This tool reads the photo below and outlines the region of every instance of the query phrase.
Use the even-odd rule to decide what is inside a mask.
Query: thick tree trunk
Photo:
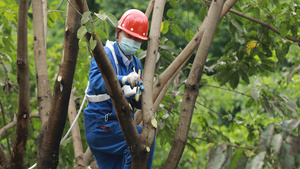
[[[67,13],[63,51],[60,67],[57,78],[55,83],[54,90],[50,112],[50,115],[48,121],[44,126],[41,131],[38,138],[38,157],[37,168],[56,168],[58,164],[59,152],[59,147],[61,138],[65,124],[67,115],[69,101],[71,90],[74,74],[79,48],[78,43],[77,32],[80,26],[80,22],[79,15],[72,7],[69,7]],[[70,3],[75,3],[71,0]]]
[[[187,82],[185,86],[185,91],[183,96],[183,100],[178,124],[171,150],[163,168],[166,169],[175,169],[179,162],[186,144],[190,125],[193,113],[195,102],[198,95],[199,86],[199,82],[203,73],[203,70],[209,50],[212,41],[217,27],[224,2],[224,0],[212,1],[208,14],[204,32],[203,39],[200,44],[191,70],[188,77]]]
[[[29,127],[30,113],[30,99],[29,78],[29,74],[28,51],[28,47],[27,43],[28,35],[27,37],[28,13],[28,0],[21,0],[19,3],[18,24],[17,52],[17,75],[19,90],[18,108],[17,121],[16,131],[14,144],[13,148],[13,152],[11,156],[11,168],[19,169],[24,167],[24,162],[23,158],[24,156],[24,152],[28,136]]]
[[[32,2],[33,14],[34,41],[34,50],[35,62],[36,74],[37,88],[38,96],[37,94],[39,109],[39,113],[42,125],[43,126],[48,119],[51,105],[51,90],[50,88],[48,75],[47,68],[47,58],[45,33],[44,24],[44,20],[43,15],[44,17],[43,5],[41,0],[33,0]]]

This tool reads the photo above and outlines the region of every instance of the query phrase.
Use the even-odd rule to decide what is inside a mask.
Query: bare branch
[[[148,5],[147,9],[145,13],[145,15],[149,18],[154,6],[155,0],[150,0],[149,4]]]
[[[4,109],[3,108],[2,102],[0,99],[0,106],[2,114],[3,119],[3,123],[5,127],[6,126],[6,122]],[[11,150],[10,146],[9,139],[7,131],[5,131],[7,142],[7,147],[9,151],[9,155],[11,156]]]
[[[13,152],[11,158],[11,168],[15,169],[24,168],[24,152],[28,136],[29,129],[30,111],[30,97],[29,78],[29,74],[28,51],[28,43],[27,45],[28,37],[27,32],[28,20],[28,0],[24,0],[19,2],[18,22],[17,35],[17,72],[19,91],[18,107],[17,120],[16,135],[13,148]]]
[[[72,135],[73,144],[74,152],[74,156],[76,160],[75,162],[78,163],[82,163],[82,159],[78,158],[80,156],[83,154],[83,150],[81,138],[80,130],[78,122],[78,120],[74,125],[71,131]],[[70,124],[74,124],[73,123],[75,119],[77,114],[75,102],[74,95],[75,91],[76,93],[76,88],[73,88],[71,92],[69,103],[68,114]]]
[[[0,143],[0,169],[4,168],[2,169],[10,168],[8,167],[9,165],[9,160],[5,154],[5,153],[1,145]]]
[[[37,89],[37,93],[38,91],[37,98],[39,107],[39,111],[42,127],[48,119],[51,104],[51,100],[52,96],[50,87],[49,82],[47,66],[47,57],[46,44],[44,22],[44,15],[43,5],[41,0],[33,0],[32,2],[33,16],[33,20],[34,26],[33,24],[34,32],[34,51],[35,63],[36,73]]]

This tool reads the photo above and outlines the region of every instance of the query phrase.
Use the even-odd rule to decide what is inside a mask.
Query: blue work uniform
[[[86,139],[91,150],[97,162],[99,169],[131,169],[131,155],[120,126],[111,99],[108,99],[100,102],[88,102],[88,105],[84,112],[84,122]],[[117,60],[117,64],[116,64],[111,50],[106,45],[104,48],[108,56],[117,75],[117,78],[122,87],[122,78],[130,73],[134,71],[142,70],[142,66],[139,60],[136,56],[132,55],[131,61],[127,59],[125,55],[120,50],[116,42],[112,44],[113,48],[115,52]],[[93,58],[90,65],[89,76],[89,86],[87,90],[87,95],[95,95],[108,94],[102,75],[99,70],[95,60]],[[147,168],[152,169],[152,164],[155,144],[155,140],[154,142],[149,156]],[[131,101],[128,97],[127,100],[133,107],[141,108],[141,101],[137,102],[133,98]],[[142,128],[141,126],[136,126],[139,133],[141,134]],[[132,115],[134,118],[134,111],[132,111]]]

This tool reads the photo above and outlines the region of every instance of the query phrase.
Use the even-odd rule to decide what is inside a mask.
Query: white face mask
[[[126,37],[122,37],[122,40],[120,44],[119,45],[121,49],[125,55],[131,55],[135,53],[140,49],[141,43]]]

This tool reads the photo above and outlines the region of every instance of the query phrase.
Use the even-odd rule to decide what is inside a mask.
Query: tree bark
[[[3,149],[1,145],[0,144],[0,169],[1,169],[1,167],[6,168],[8,168],[9,164],[9,160],[5,154]]]
[[[13,148],[13,152],[11,156],[11,168],[16,169],[24,168],[24,162],[23,158],[24,156],[24,152],[28,136],[29,127],[30,113],[30,99],[29,76],[28,50],[27,40],[28,38],[27,34],[28,16],[28,0],[23,0],[19,2],[18,25],[17,32],[18,30],[17,37],[17,77],[19,89],[18,108],[17,118],[16,135]]]
[[[32,2],[33,14],[34,41],[34,49],[35,63],[36,73],[37,89],[37,93],[38,91],[37,97],[39,108],[39,113],[41,121],[42,127],[48,119],[49,117],[49,113],[51,105],[51,90],[50,88],[48,75],[47,68],[47,60],[46,41],[45,36],[44,21],[44,17],[43,5],[41,0],[33,0]]]
[[[178,124],[171,150],[167,159],[163,167],[165,169],[175,169],[179,162],[186,144],[190,125],[193,113],[195,102],[198,95],[199,86],[199,82],[203,73],[203,70],[209,50],[211,44],[218,24],[223,5],[224,5],[224,0],[212,1],[208,14],[207,19],[203,36],[203,39],[200,44],[191,70],[189,74],[185,88],[181,110]]]
[[[142,100],[143,122],[143,129],[141,135],[143,140],[150,150],[154,141],[156,133],[157,124],[156,120],[154,116],[154,111],[152,95],[153,93],[153,80],[158,51],[158,48],[160,40],[160,32],[162,19],[165,5],[166,1],[164,0],[156,0],[154,6],[152,21],[149,37],[146,57],[143,78],[145,90],[143,91]],[[147,168],[147,160],[142,160],[143,163],[133,163],[131,167],[140,168]],[[132,155],[132,159],[136,158]],[[156,125],[153,125],[153,122],[156,123]],[[148,157],[150,151],[147,154]],[[137,164],[137,166],[133,165]]]
[[[148,5],[147,9],[145,13],[145,15],[149,18],[154,6],[155,0],[150,0],[149,4]]]
[[[80,21],[79,14],[71,7],[69,7],[67,12],[64,41],[62,57],[60,67],[56,81],[54,86],[54,90],[50,112],[50,115],[48,121],[44,126],[38,137],[38,155],[37,168],[56,168],[58,164],[59,152],[59,146],[66,120],[70,95],[77,59],[79,48],[78,43],[77,32],[80,26]],[[69,2],[74,3],[74,0],[68,1]]]
[[[82,156],[83,152],[80,130],[79,126],[78,121],[76,121],[71,131],[73,144],[75,161],[76,165],[83,167],[87,166],[88,164],[89,163],[85,162]],[[76,88],[73,88],[71,92],[69,103],[68,114],[70,125],[72,125],[77,115],[76,107],[75,103],[74,94],[76,90]]]

